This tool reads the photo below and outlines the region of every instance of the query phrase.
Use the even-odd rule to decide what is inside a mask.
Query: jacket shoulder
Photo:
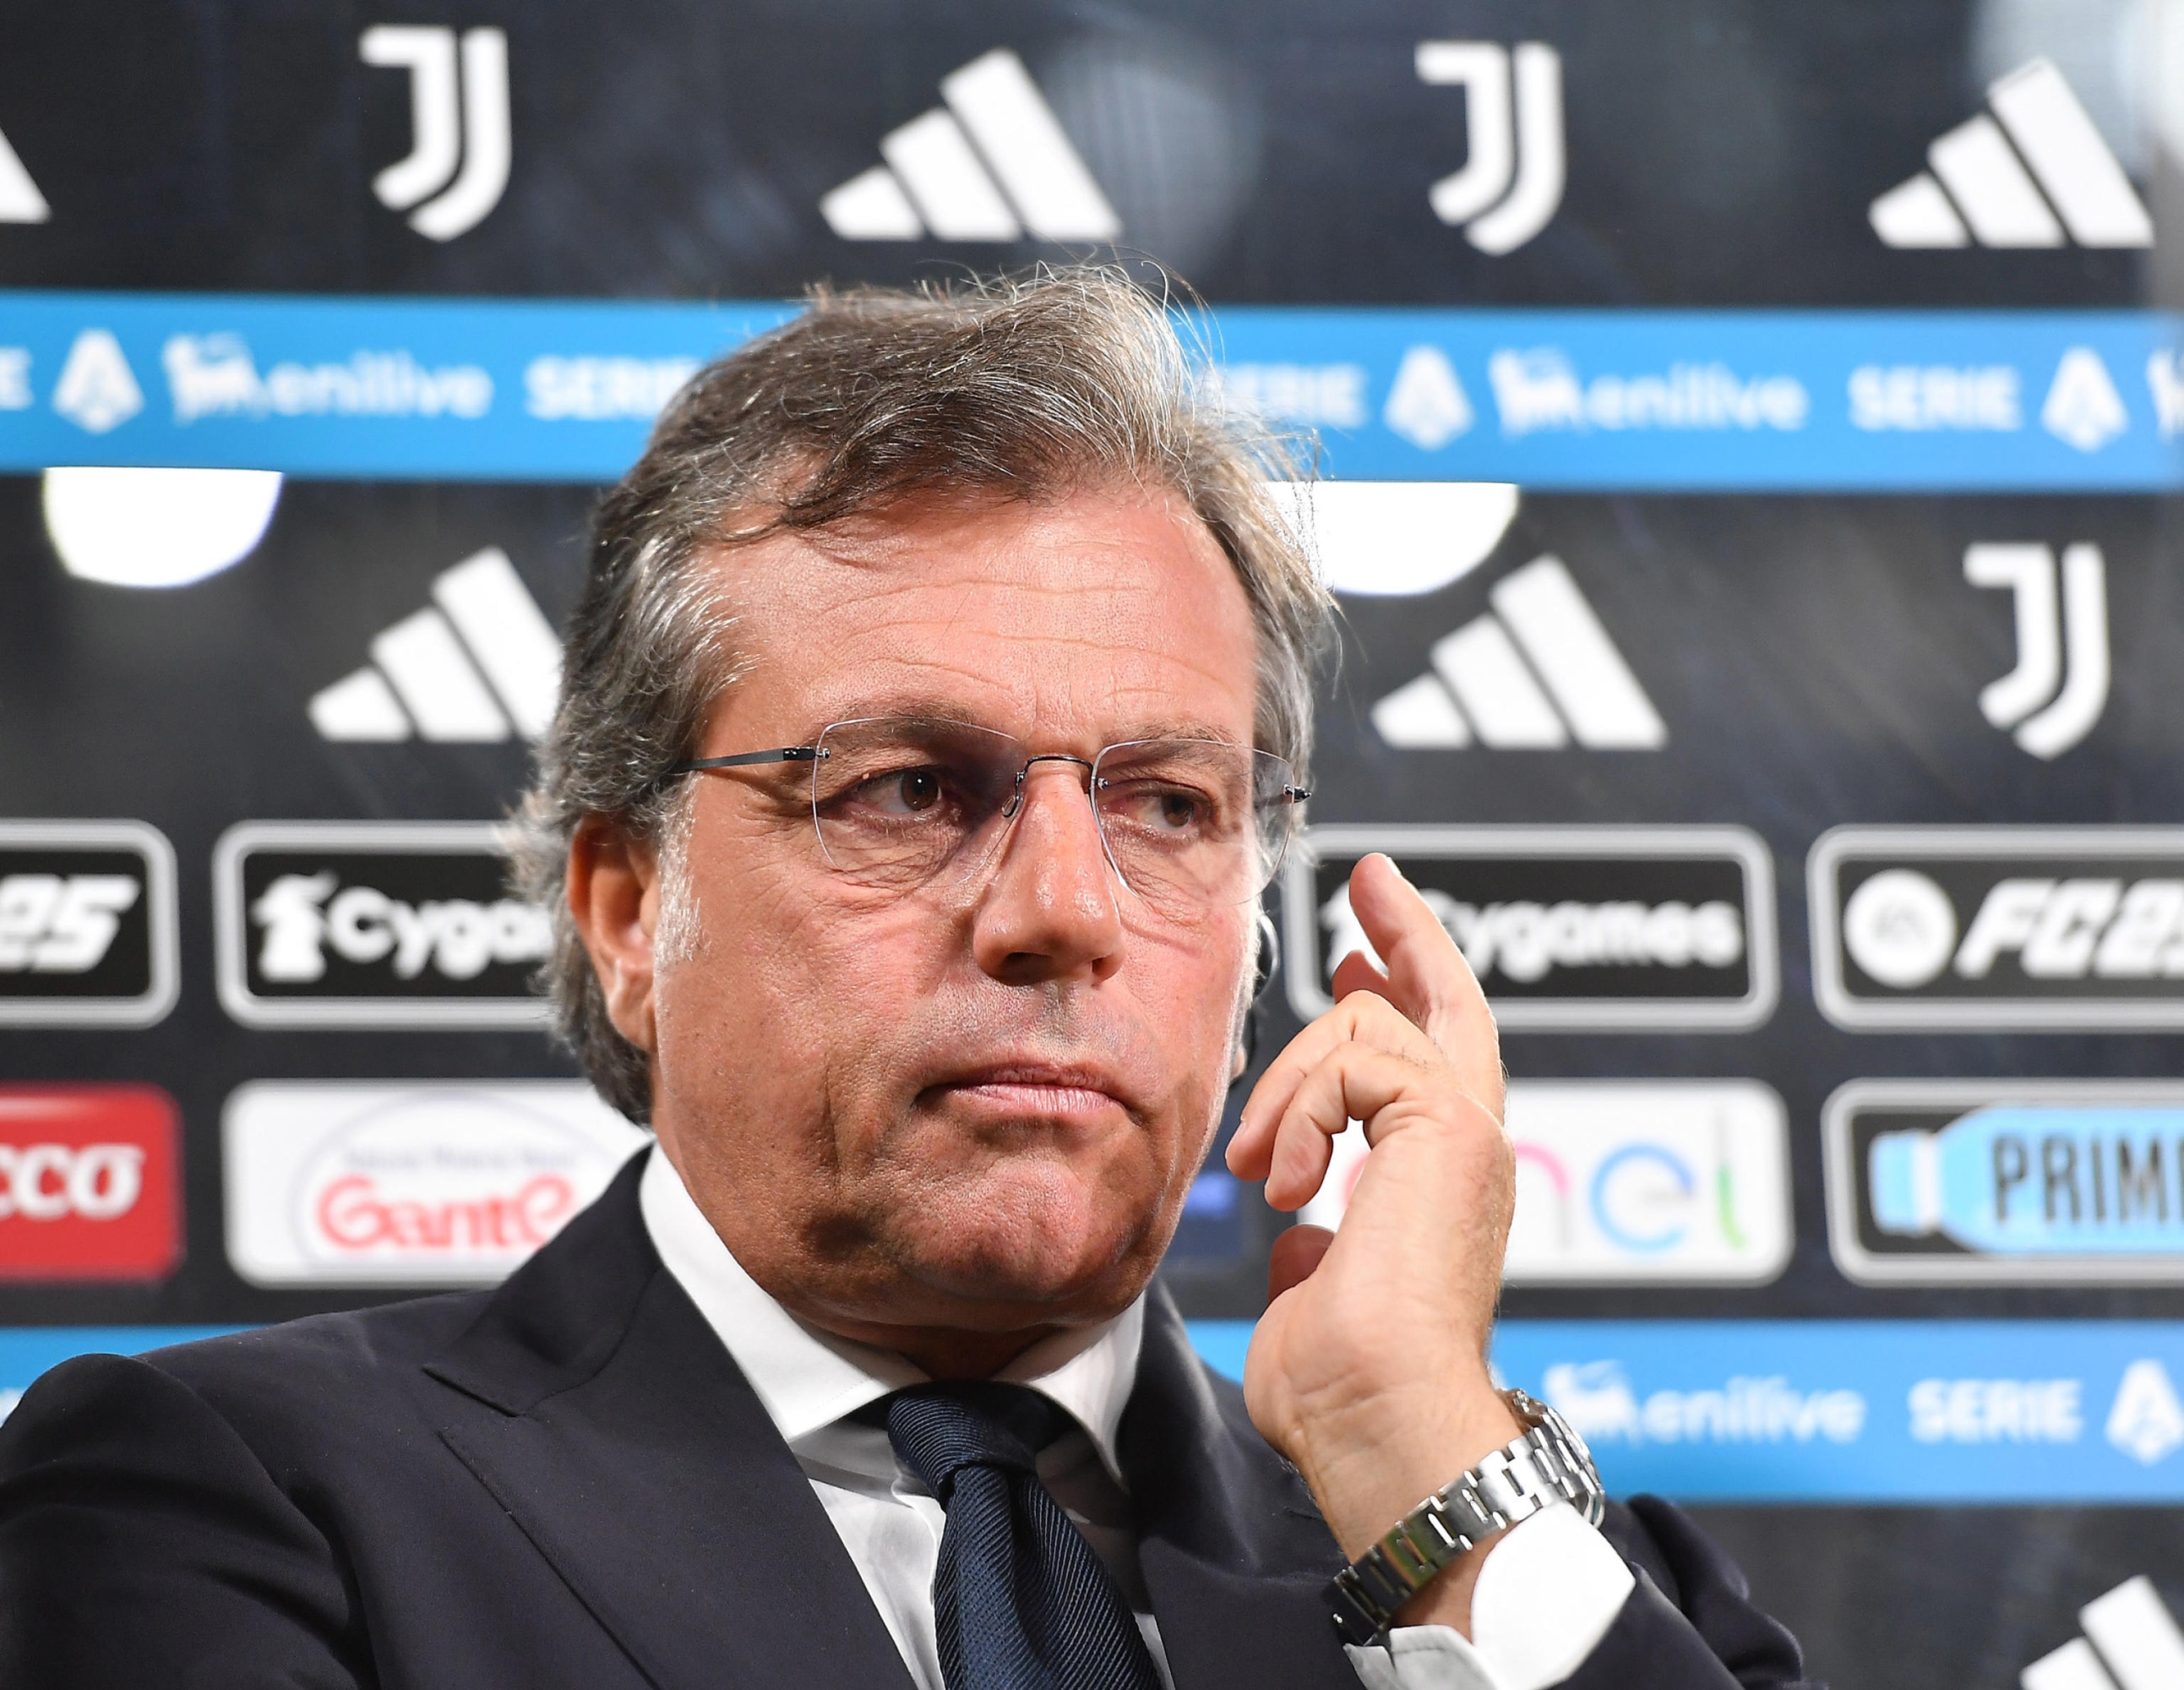
[[[382,1411],[390,1396],[408,1396],[425,1362],[449,1345],[477,1320],[492,1293],[470,1292],[427,1297],[363,1310],[310,1317],[152,1351],[137,1359],[172,1379],[240,1427],[275,1418],[302,1415],[318,1424]]]

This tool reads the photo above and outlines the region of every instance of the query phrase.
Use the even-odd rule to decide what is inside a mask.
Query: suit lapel
[[[440,1436],[660,1690],[716,1690],[722,1685],[911,1686],[898,1651],[822,1505],[735,1363],[652,1250],[637,1202],[638,1157],[597,1203],[506,1284],[473,1328],[426,1371],[467,1398]]]
[[[1267,1690],[1357,1690],[1358,1677],[1340,1648],[1319,1591],[1342,1564],[1338,1549],[1301,1481],[1251,1425],[1234,1386],[1215,1384],[1195,1356],[1172,1302],[1158,1286],[1150,1293],[1137,1383],[1122,1425],[1119,1452],[1137,1520],[1140,1562],[1177,1690],[1211,1690],[1246,1683]]]

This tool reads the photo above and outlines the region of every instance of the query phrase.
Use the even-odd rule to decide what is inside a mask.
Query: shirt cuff
[[[1571,1676],[1609,1631],[1635,1583],[1629,1567],[1602,1534],[1567,1503],[1557,1503],[1517,1525],[1492,1546],[1481,1567],[1472,1599],[1471,1641],[1446,1626],[1394,1629],[1384,1648],[1345,1647],[1366,1690],[1546,1690]]]

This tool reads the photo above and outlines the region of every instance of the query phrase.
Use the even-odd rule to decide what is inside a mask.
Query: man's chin
[[[1109,1192],[1080,1188],[1072,1180],[1034,1183],[979,1181],[973,1191],[953,1191],[918,1213],[896,1216],[891,1255],[909,1281],[959,1309],[964,1324],[1006,1325],[1042,1311],[1078,1319],[1118,1309],[1136,1297],[1157,1260],[1148,1237],[1157,1199],[1133,1208]]]

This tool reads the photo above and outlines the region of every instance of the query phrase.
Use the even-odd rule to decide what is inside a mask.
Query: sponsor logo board
[[[176,871],[173,848],[158,830],[136,821],[0,821],[0,1026],[148,1026],[162,1019],[173,1007],[179,986]]]
[[[2184,828],[1850,827],[1833,828],[1815,843],[1808,862],[1816,1001],[1829,1020],[1850,1030],[2042,1029],[2116,1031],[2184,1027]]]
[[[1683,1283],[1762,1284],[1779,1276],[1793,1247],[1786,1110],[1779,1096],[1756,1080],[1645,1080],[1515,1081],[1509,1090],[1505,1119],[1515,1148],[1517,1200],[1503,1277],[1509,1285]]]
[[[1836,1090],[1822,1112],[1831,1245],[1837,1264],[1850,1279],[1866,1284],[2149,1283],[2184,1281],[2184,1084],[2100,1081],[1857,1080]]]
[[[273,1287],[337,1285],[497,1284],[593,1199],[646,1138],[580,1081],[250,1082],[230,1096],[222,1119],[228,1257],[237,1274],[254,1285]]]
[[[1762,1024],[1772,1012],[1778,988],[1771,860],[1763,840],[1735,827],[1443,827],[1388,824],[1309,828],[1284,867],[1284,978],[1292,1010],[1307,1021],[1329,1010],[1333,969],[1351,950],[1372,951],[1348,903],[1347,877],[1358,859],[1373,851],[1388,853],[1412,880],[1464,952],[1506,1030],[1574,1031],[1664,1029],[1726,1031]]]
[[[470,823],[244,823],[227,830],[215,848],[214,867],[217,989],[224,1008],[245,1026],[294,1028],[485,1028],[541,1026],[547,1012],[527,982],[551,951],[553,930],[546,911],[510,895],[499,830],[493,824]]]
[[[134,1084],[0,1085],[0,1280],[158,1280],[178,1266],[183,1248],[179,1157],[179,1112],[174,1100],[156,1086]]]
[[[1516,1157],[1515,1208],[1502,1275],[1508,1286],[1689,1284],[1757,1285],[1779,1277],[1794,1247],[1786,1111],[1780,1097],[1763,1083],[1736,1079],[1513,1081],[1504,1115]],[[1368,1157],[1362,1127],[1353,1124],[1335,1142],[1328,1180],[1297,1217],[1310,1224],[1338,1228]]]

